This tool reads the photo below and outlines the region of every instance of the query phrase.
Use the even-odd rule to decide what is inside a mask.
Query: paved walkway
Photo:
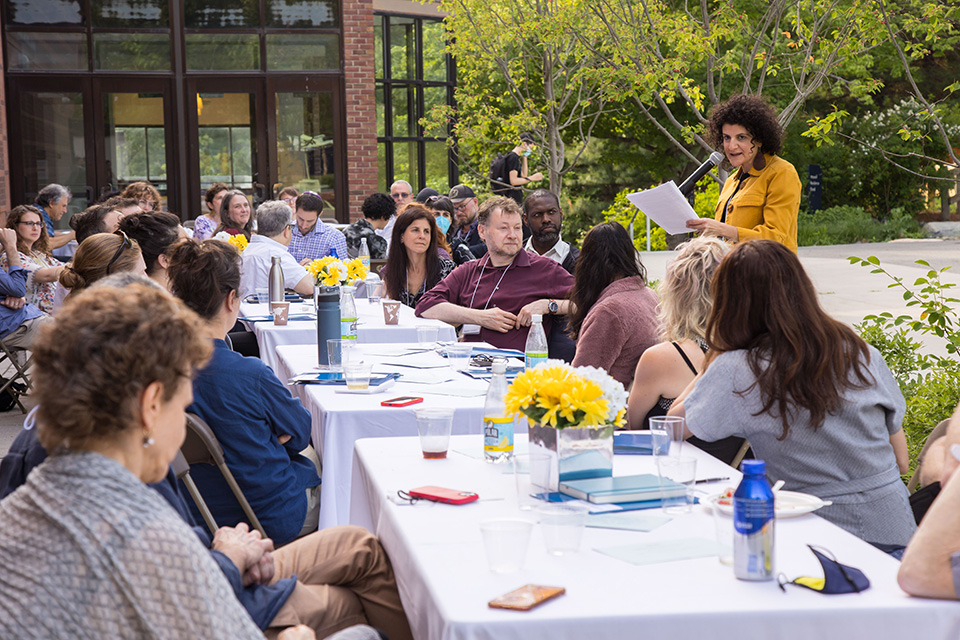
[[[850,256],[867,257],[875,255],[888,270],[901,277],[910,285],[928,270],[913,263],[918,259],[924,259],[937,269],[947,266],[954,267],[945,275],[944,280],[960,285],[960,240],[904,240],[882,243],[800,248],[799,255],[819,294],[824,308],[834,317],[851,324],[860,322],[865,315],[887,311],[897,315],[908,311],[901,293],[887,287],[890,281],[884,276],[870,273],[868,269],[850,264],[846,259]],[[23,422],[23,415],[15,409],[0,415],[0,455],[4,455]],[[662,280],[671,252],[642,252],[642,258],[650,279]],[[942,344],[928,338],[923,341],[931,353],[943,353]]]

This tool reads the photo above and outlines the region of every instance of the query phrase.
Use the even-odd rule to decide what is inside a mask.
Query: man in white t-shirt
[[[288,251],[292,236],[292,228],[295,223],[292,217],[293,212],[287,204],[281,201],[266,201],[259,206],[256,213],[258,230],[242,254],[240,293],[242,299],[268,287],[272,256],[278,256],[283,271],[285,288],[301,294],[309,294],[313,292],[312,278]]]

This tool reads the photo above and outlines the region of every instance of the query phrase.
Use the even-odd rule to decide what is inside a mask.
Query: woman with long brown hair
[[[397,217],[387,258],[387,262],[381,270],[387,296],[413,308],[424,294],[449,274],[454,268],[453,261],[440,255],[438,251],[438,231],[433,212],[421,204],[411,203],[405,207],[402,213]]]
[[[100,279],[113,273],[130,272],[146,275],[146,266],[138,243],[122,232],[115,233],[102,233],[91,236],[81,243],[71,263],[66,266],[60,276],[60,284],[74,293],[83,289]]]
[[[712,283],[713,308],[708,321],[706,337],[710,348],[706,368],[676,400],[668,414],[685,416],[688,433],[710,442],[733,435],[747,438],[757,458],[765,460],[771,480],[784,480],[786,489],[806,492],[833,502],[818,514],[865,540],[884,545],[905,545],[916,527],[901,474],[908,470],[907,444],[901,425],[906,406],[897,384],[878,351],[863,341],[851,328],[827,315],[820,307],[815,290],[795,254],[778,242],[762,240],[737,245],[720,264]]]
[[[574,275],[574,284],[570,294],[571,311],[568,317],[570,334],[577,342],[573,366],[593,366],[602,368],[627,388],[631,385],[636,365],[644,351],[658,342],[657,295],[646,285],[646,273],[628,233],[621,223],[607,222],[593,226],[584,239]]]
[[[17,245],[21,266],[29,273],[26,284],[26,303],[35,305],[43,312],[49,314],[53,312],[57,285],[63,266],[52,256],[46,229],[40,214],[36,209],[20,204],[12,210],[8,216],[6,226],[17,233]],[[0,267],[7,269],[10,261],[5,252],[0,258]]]

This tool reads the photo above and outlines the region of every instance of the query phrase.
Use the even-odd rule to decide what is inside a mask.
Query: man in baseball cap
[[[487,247],[480,237],[478,229],[478,215],[479,205],[477,196],[469,186],[462,184],[458,184],[450,190],[449,197],[453,203],[456,222],[459,227],[453,237],[454,240],[459,239],[464,242],[477,258],[487,253]]]

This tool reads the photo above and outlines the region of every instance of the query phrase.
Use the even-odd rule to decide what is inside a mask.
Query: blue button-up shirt
[[[347,250],[346,239],[340,231],[318,219],[314,228],[305,235],[301,233],[299,227],[295,225],[292,230],[292,239],[288,249],[298,263],[306,258],[314,259],[331,255],[331,249],[335,249],[337,257],[347,260]]]
[[[26,321],[43,315],[38,308],[30,304],[26,304],[20,309],[12,309],[0,304],[0,339],[5,338]],[[29,275],[27,271],[18,266],[9,266],[9,272],[0,269],[0,297],[11,297],[20,298],[26,296],[26,282]]]

